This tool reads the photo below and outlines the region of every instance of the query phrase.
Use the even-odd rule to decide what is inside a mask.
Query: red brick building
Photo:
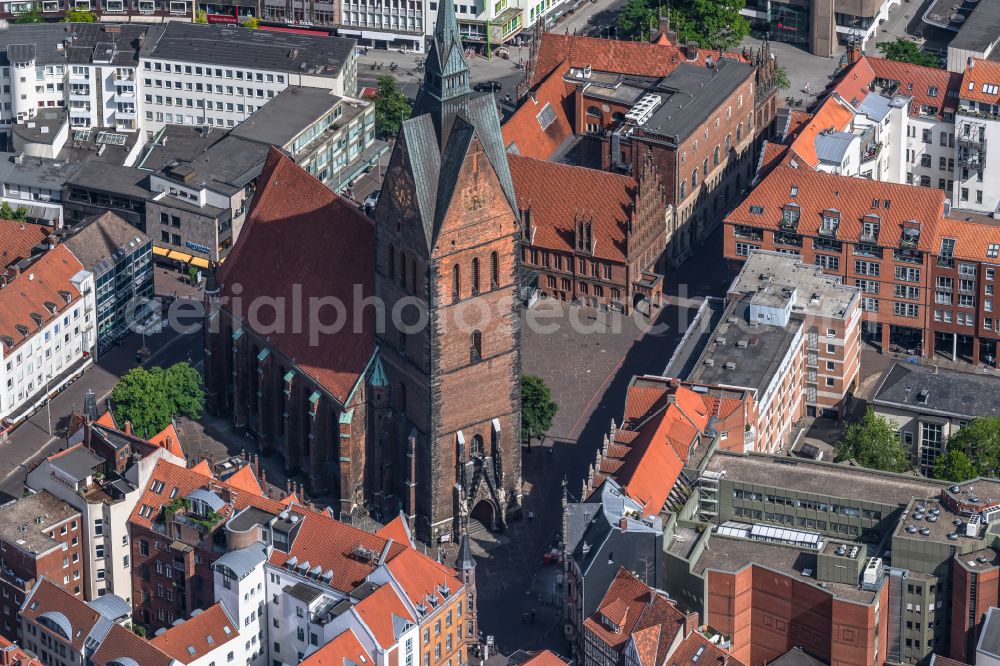
[[[663,186],[651,161],[645,163],[638,178],[511,155],[509,160],[524,237],[521,246],[521,262],[529,284],[534,284],[541,296],[629,313],[637,306],[649,314],[662,305],[662,268],[670,210],[666,204]]]
[[[841,276],[845,284],[861,288],[864,326],[867,335],[892,348],[906,350],[930,359],[938,352],[953,360],[960,358],[975,363],[996,364],[998,331],[993,309],[994,284],[1000,263],[1000,229],[991,218],[955,209],[945,212],[945,194],[941,190],[825,174],[778,165],[725,220],[724,255],[736,269],[754,248],[798,255],[803,263],[819,265],[830,274]]]
[[[81,520],[80,512],[46,491],[26,496],[0,507],[0,587],[3,595],[2,634],[14,638],[20,638],[19,608],[37,580],[44,576],[78,599],[83,599],[82,580],[84,573]]]

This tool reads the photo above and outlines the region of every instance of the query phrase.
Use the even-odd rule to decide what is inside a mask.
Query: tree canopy
[[[0,206],[0,219],[20,221],[26,221],[28,212],[27,208],[19,207],[16,209],[12,208],[8,202],[4,201]]]
[[[954,452],[960,452],[965,455],[977,473],[972,476],[981,476],[996,477],[1000,472],[1000,418],[989,416],[975,418],[949,437],[947,444],[949,453]]]
[[[204,403],[204,394],[201,388],[201,377],[198,371],[184,361],[165,369],[157,366],[148,370],[140,366],[131,370],[122,377],[112,392],[113,412],[118,423],[129,421],[135,434],[146,439],[156,434],[168,426],[173,416],[185,416],[191,418],[200,418]]]
[[[919,50],[917,44],[907,39],[899,38],[894,41],[878,43],[877,47],[882,53],[886,59],[909,63],[917,65],[936,68],[940,68],[940,60],[937,55]]]
[[[724,49],[736,46],[750,33],[749,21],[740,12],[745,6],[745,0],[678,0],[670,5],[671,28],[676,31],[680,40],[693,42],[704,48]],[[628,0],[619,14],[618,29],[622,37],[628,39],[646,39],[649,27],[654,24],[660,3],[649,0]]]
[[[935,462],[934,476],[939,479],[956,482],[963,482],[976,477],[977,473],[976,467],[965,453],[953,448],[943,455],[939,456]]]
[[[43,23],[44,21],[38,6],[33,4],[30,10],[18,14],[14,22],[17,24],[22,24]]]
[[[96,15],[92,12],[86,10],[76,9],[68,9],[66,12],[62,22],[71,23],[93,23],[96,19]]]
[[[869,407],[862,418],[848,426],[843,437],[836,446],[835,454],[838,460],[852,459],[863,467],[892,472],[905,472],[909,467],[909,453],[901,443],[895,429],[887,419],[874,413]]]
[[[558,405],[551,397],[551,392],[542,379],[532,375],[523,375],[521,382],[522,406],[522,437],[530,446],[530,442],[533,437],[542,437],[551,426],[553,418],[558,410]]]
[[[398,88],[396,81],[393,77],[385,75],[378,77],[377,90],[373,98],[376,125],[381,135],[385,137],[395,136],[398,132],[403,121],[410,117],[411,107],[407,99]]]

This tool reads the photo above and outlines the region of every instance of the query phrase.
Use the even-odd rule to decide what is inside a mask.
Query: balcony
[[[894,261],[902,263],[914,264],[919,265],[923,263],[923,254],[918,251],[903,249],[905,250],[895,250],[893,253],[893,257]],[[901,240],[901,246],[903,245]]]
[[[126,98],[130,99],[135,97],[135,89],[134,85],[117,85],[116,88],[116,97]]]
[[[114,77],[115,83],[132,83],[135,79],[134,71],[130,70],[116,70]]]
[[[120,107],[115,110],[116,117],[121,118],[127,118],[132,119],[136,118],[136,109],[133,107]]]
[[[784,229],[782,230],[797,231],[799,219],[798,215],[792,216],[786,216],[788,215],[782,217],[781,221],[779,223],[779,228]]]
[[[883,146],[881,142],[869,144],[863,147],[861,158],[862,164],[876,160],[881,152]]]
[[[90,86],[71,86],[69,93],[71,101],[75,99],[80,100],[86,100],[90,98]]]
[[[802,239],[801,235],[779,232],[774,233],[774,243],[777,244],[802,248]]]
[[[761,241],[763,240],[763,235],[762,230],[751,227],[740,225],[734,225],[734,237],[742,240]]]

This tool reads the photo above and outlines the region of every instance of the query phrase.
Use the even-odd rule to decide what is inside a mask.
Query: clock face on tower
[[[410,219],[415,216],[416,212],[415,207],[415,197],[413,184],[408,172],[397,166],[392,171],[392,176],[390,190],[392,201],[399,215],[406,219]]]

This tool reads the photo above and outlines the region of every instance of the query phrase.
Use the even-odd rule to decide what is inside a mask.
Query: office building
[[[1000,192],[989,186],[1000,178],[1000,162],[995,147],[1000,140],[1000,63],[970,58],[963,74],[959,93],[960,97],[955,129],[957,152],[955,206],[992,216],[1000,210]]]

